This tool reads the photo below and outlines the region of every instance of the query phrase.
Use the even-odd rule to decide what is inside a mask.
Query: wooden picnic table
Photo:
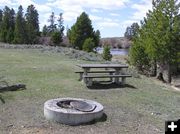
[[[88,71],[90,73],[91,72],[90,69],[94,68],[98,68],[99,69],[104,68],[105,69],[110,68],[115,70],[115,75],[118,76],[120,74],[120,70],[123,68],[128,68],[128,66],[127,65],[117,64],[78,64],[77,66],[83,69],[83,76],[86,76],[84,77],[83,77],[83,81],[86,83],[88,75]],[[120,77],[115,77],[115,81],[113,82],[118,83],[119,83],[119,78]]]

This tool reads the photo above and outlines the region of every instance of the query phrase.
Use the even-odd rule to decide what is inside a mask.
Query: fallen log
[[[26,85],[24,84],[18,84],[16,85],[9,86],[1,87],[0,88],[0,92],[11,91],[15,91],[21,89],[26,89]]]

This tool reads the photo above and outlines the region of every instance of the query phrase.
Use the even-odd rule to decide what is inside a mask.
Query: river
[[[111,49],[110,51],[112,55],[128,55],[128,53],[129,49]],[[103,48],[96,48],[96,51],[101,54],[103,53]]]

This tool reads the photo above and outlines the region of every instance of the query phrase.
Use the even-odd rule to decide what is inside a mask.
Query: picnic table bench
[[[125,84],[125,81],[127,77],[131,77],[131,75],[125,74],[123,74],[120,72],[122,68],[128,68],[128,66],[127,65],[115,64],[81,64],[76,66],[82,67],[83,71],[77,71],[74,73],[79,73],[80,75],[80,79],[78,80],[83,80],[86,85],[88,86],[92,86],[93,82],[93,79],[96,78],[111,78],[109,79],[117,84],[120,84],[119,78],[122,78],[121,83],[122,85]],[[100,69],[105,68],[105,70],[89,70],[93,68]],[[111,70],[107,70],[107,69],[111,68]],[[114,77],[114,81],[113,79]]]
[[[115,73],[115,70],[97,70],[93,71],[87,72],[91,74],[104,73],[109,73],[109,75],[113,75],[111,74]],[[79,77],[80,75],[79,81],[83,80],[83,75],[84,71],[78,71],[74,72],[79,74]]]

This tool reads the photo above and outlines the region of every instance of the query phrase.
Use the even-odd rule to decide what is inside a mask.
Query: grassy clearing
[[[168,86],[165,86],[149,78],[144,77],[140,78],[131,78],[126,81],[131,86],[99,90],[87,89],[83,83],[78,81],[78,75],[73,72],[79,69],[76,64],[88,62],[87,61],[83,61],[71,59],[60,54],[48,52],[42,53],[36,50],[29,50],[0,49],[0,76],[5,76],[5,79],[10,85],[20,83],[26,84],[27,88],[26,90],[0,93],[0,97],[5,101],[5,105],[0,101],[0,131],[5,134],[11,132],[16,134],[37,133],[53,133],[57,134],[62,133],[79,133],[104,133],[102,134],[111,133],[150,133],[148,134],[164,133],[164,121],[171,119],[178,119],[180,114],[180,109],[179,105],[180,101],[180,92],[175,91]],[[43,115],[43,105],[46,100],[58,97],[78,97],[95,100],[103,104],[104,106],[104,110],[107,116],[107,120],[102,122],[98,122],[92,125],[79,126],[75,127],[68,126],[46,121]]]

